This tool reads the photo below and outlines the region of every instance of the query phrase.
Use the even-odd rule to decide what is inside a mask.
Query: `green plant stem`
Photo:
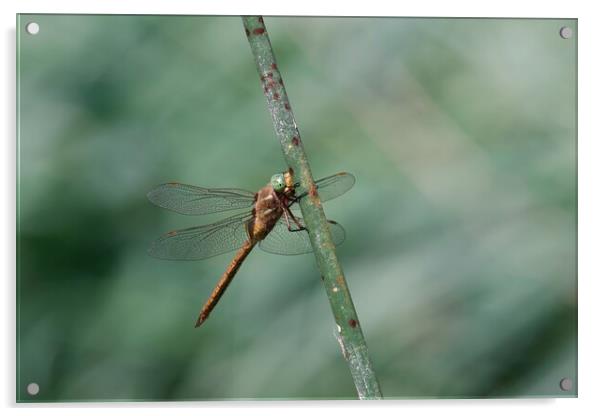
[[[262,16],[244,16],[243,21],[245,30],[257,67],[270,114],[287,163],[293,171],[295,179],[300,183],[300,193],[307,193],[307,197],[301,199],[300,207],[311,241],[337,327],[337,337],[344,356],[347,361],[360,399],[382,399],[382,394],[370,360],[367,347],[341,266],[337,258],[330,231],[311,172],[280,72],[277,65],[265,25]]]

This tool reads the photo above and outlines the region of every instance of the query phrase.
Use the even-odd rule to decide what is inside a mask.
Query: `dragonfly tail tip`
[[[202,325],[202,324],[206,319],[208,317],[201,315],[197,320],[195,324],[195,328],[197,328]]]

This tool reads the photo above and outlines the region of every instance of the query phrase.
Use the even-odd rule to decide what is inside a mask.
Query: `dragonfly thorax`
[[[277,193],[273,187],[273,184],[269,184],[258,191],[256,195],[256,199],[253,211],[254,216],[249,231],[251,238],[257,240],[255,241],[263,240],[272,229],[282,215],[283,213],[282,203],[280,197],[281,194]]]

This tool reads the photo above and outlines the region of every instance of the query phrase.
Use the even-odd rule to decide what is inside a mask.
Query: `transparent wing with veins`
[[[355,177],[351,174],[346,172],[342,172],[320,179],[315,182],[321,202],[324,202],[335,198],[343,194],[353,187],[355,183]],[[293,207],[298,209],[298,204],[294,204]]]
[[[252,218],[251,213],[243,213],[211,224],[173,231],[163,235],[152,244],[149,250],[149,254],[156,258],[174,260],[200,260],[229,252],[240,248],[248,238],[246,225]]]
[[[266,238],[259,243],[259,247],[263,250],[270,253],[284,255],[296,255],[310,253],[313,251],[307,230],[289,231],[288,226],[283,216],[276,224]],[[333,238],[334,244],[338,246],[345,240],[345,232],[343,227],[338,223],[329,220],[330,228]],[[302,226],[305,226],[302,219],[298,219]],[[291,224],[292,229],[296,228],[296,224]]]
[[[251,208],[254,203],[254,193],[245,190],[232,188],[205,188],[173,182],[160,185],[150,191],[147,195],[148,199],[155,205],[186,215],[202,215],[238,209]]]

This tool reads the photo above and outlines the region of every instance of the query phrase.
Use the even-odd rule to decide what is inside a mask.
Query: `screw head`
[[[34,22],[31,22],[27,24],[25,28],[28,34],[33,35],[35,35],[39,33],[40,29],[40,27],[38,23]]]
[[[568,391],[572,390],[572,379],[568,378],[563,378],[562,380],[561,378],[559,385],[560,385],[560,389],[564,391]]]
[[[27,385],[27,392],[29,395],[34,396],[38,394],[40,390],[39,385],[36,383],[31,383]]]
[[[561,38],[566,39],[572,38],[573,32],[572,28],[565,26],[560,29],[559,33],[561,37]]]

